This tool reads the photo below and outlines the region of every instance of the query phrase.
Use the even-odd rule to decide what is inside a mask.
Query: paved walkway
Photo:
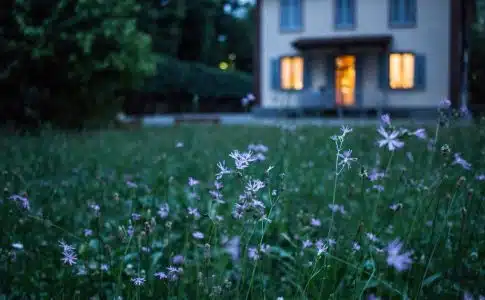
[[[154,127],[173,126],[176,122],[177,119],[193,120],[206,120],[219,119],[219,124],[228,125],[258,125],[275,126],[285,124],[319,126],[338,127],[342,125],[357,126],[366,126],[373,125],[377,126],[380,121],[376,118],[345,118],[341,119],[324,117],[318,118],[305,117],[292,119],[288,118],[273,118],[255,117],[250,114],[187,114],[146,116],[142,118],[142,124],[146,127]],[[393,124],[412,125],[433,125],[437,122],[434,120],[396,120]]]

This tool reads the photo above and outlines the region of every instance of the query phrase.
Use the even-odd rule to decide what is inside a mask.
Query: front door
[[[356,57],[353,55],[342,55],[336,57],[335,66],[335,78],[336,104],[340,106],[350,106],[355,105],[355,101],[356,97],[355,95],[356,81]]]

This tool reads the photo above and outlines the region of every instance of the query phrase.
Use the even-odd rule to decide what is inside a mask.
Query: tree
[[[141,7],[133,0],[46,0],[42,1],[30,0],[6,0],[0,4],[0,16],[2,36],[0,40],[0,45],[4,50],[0,56],[0,61],[8,67],[1,71],[0,90],[5,97],[0,105],[1,119],[34,119],[38,121],[47,121],[60,126],[81,126],[87,121],[115,113],[122,101],[115,96],[121,91],[139,86],[146,77],[154,74],[156,65],[149,35],[140,31],[137,24]]]

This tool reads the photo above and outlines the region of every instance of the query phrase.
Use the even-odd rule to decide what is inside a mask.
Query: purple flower
[[[476,178],[477,180],[481,181],[485,181],[485,174],[479,174],[481,175],[477,175]]]
[[[185,259],[183,255],[177,255],[172,258],[172,262],[173,264],[180,265],[184,263]]]
[[[379,172],[375,169],[373,169],[368,176],[369,180],[371,181],[375,181],[379,179],[384,177],[385,175],[385,173],[383,172]]]
[[[198,219],[200,217],[200,213],[199,213],[197,208],[194,208],[188,207],[188,214],[194,216],[194,218]]]
[[[316,227],[320,227],[321,225],[321,221],[318,219],[312,218],[311,221],[311,226]]]
[[[378,141],[379,148],[387,145],[389,151],[393,151],[396,149],[401,148],[404,146],[404,142],[401,141],[397,139],[399,132],[397,131],[393,131],[390,133],[386,132],[386,130],[382,127],[378,128],[378,133],[384,138]]]
[[[30,205],[29,201],[27,197],[25,197],[18,195],[13,195],[8,199],[15,201],[21,205],[24,209],[29,210],[30,210]]]
[[[176,148],[182,148],[184,145],[184,143],[179,141],[179,142],[176,143]]]
[[[342,214],[346,214],[346,213],[345,209],[343,205],[333,204],[329,204],[328,206],[330,210],[334,213],[339,212]]]
[[[157,213],[161,219],[164,219],[168,217],[169,213],[169,208],[168,203],[162,203],[159,208],[158,212]]]
[[[248,257],[252,260],[254,261],[259,260],[260,256],[258,249],[253,247],[249,247],[251,248],[248,248]]]
[[[133,182],[128,180],[127,182],[126,180],[126,185],[130,188],[137,188],[138,186],[137,184]]]
[[[109,266],[106,264],[101,264],[100,269],[103,271],[108,271],[109,270]]]
[[[457,164],[461,166],[466,170],[470,170],[471,168],[471,164],[465,160],[461,157],[460,153],[455,153],[454,156],[454,161],[452,162],[452,166],[453,165]]]
[[[225,161],[222,161],[217,163],[217,168],[218,166],[219,171],[216,175],[216,179],[219,180],[226,174],[230,174],[231,172],[225,165]]]
[[[94,232],[90,229],[84,229],[84,236],[87,237],[92,235],[93,233]]]
[[[261,180],[257,179],[255,180],[251,180],[247,183],[246,188],[245,186],[246,191],[255,193],[256,192],[265,187],[265,185]]]
[[[191,177],[189,177],[188,184],[190,186],[194,186],[199,184],[199,181]]]
[[[235,236],[229,240],[224,247],[225,251],[230,255],[233,261],[235,261],[239,260],[240,252],[240,236]]]
[[[237,150],[232,151],[229,156],[234,159],[235,165],[238,170],[242,170],[248,167],[250,163],[255,161],[258,159],[253,155],[252,151],[242,153]]]
[[[426,132],[424,128],[419,128],[421,129],[418,129],[412,133],[412,134],[421,139],[426,139],[427,137],[427,136]]]
[[[371,233],[366,233],[367,238],[371,241],[373,242],[377,242],[378,240],[377,236],[375,234]]]
[[[132,219],[136,221],[140,219],[141,217],[141,215],[137,213],[132,213],[131,215]]]
[[[439,104],[439,108],[442,109],[446,109],[450,108],[451,104],[450,100],[449,100],[445,98],[441,100]]]
[[[411,254],[412,256],[412,251],[404,252],[405,253],[400,253],[403,245],[397,238],[387,246],[387,264],[395,268],[399,273],[409,268],[412,263]]]
[[[360,250],[361,248],[361,247],[357,242],[353,242],[352,247],[352,251],[356,252]]]
[[[131,280],[135,286],[140,286],[144,284],[145,282],[145,278],[143,277],[133,277],[135,278],[131,278]]]
[[[161,272],[157,272],[153,274],[160,280],[165,279],[169,277],[165,274],[167,273]]]
[[[65,251],[61,254],[64,256],[60,259],[64,262],[63,263],[70,265],[73,265],[77,263],[77,257],[74,251]]]
[[[204,238],[204,234],[201,232],[197,231],[193,233],[192,232],[192,236],[196,239],[202,239]]]
[[[381,116],[381,120],[384,125],[389,126],[391,125],[391,121],[390,116],[389,114],[384,114]]]
[[[308,240],[306,240],[302,242],[302,247],[303,249],[311,247],[313,244],[310,240],[306,239]]]
[[[346,165],[349,170],[351,167],[351,163],[357,160],[357,158],[355,158],[351,157],[352,153],[352,150],[349,150],[345,151],[337,156],[340,158],[339,165],[345,167]]]

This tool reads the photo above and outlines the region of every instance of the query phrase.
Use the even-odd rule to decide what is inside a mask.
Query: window
[[[353,28],[355,25],[355,0],[335,0],[335,25],[337,29],[344,29]]]
[[[280,85],[283,90],[303,90],[303,68],[304,63],[302,57],[294,56],[289,57],[282,57],[280,61]]]
[[[302,26],[302,0],[280,0],[280,29],[284,31],[290,31],[301,30]]]
[[[391,89],[410,89],[414,88],[415,84],[415,55],[411,53],[392,53],[389,57],[389,85]]]
[[[416,10],[417,12],[416,4],[416,0],[389,0],[389,22],[391,26],[396,27],[405,26],[403,27],[415,26],[416,22]]]

